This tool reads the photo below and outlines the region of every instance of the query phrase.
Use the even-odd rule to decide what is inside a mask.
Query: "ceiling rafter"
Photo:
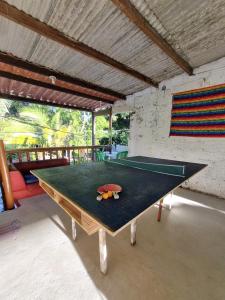
[[[47,76],[55,76],[57,80],[59,80],[72,84],[85,88],[90,89],[90,91],[93,91],[102,93],[116,98],[125,100],[127,96],[123,94],[112,90],[107,88],[102,87],[86,81],[76,78],[70,76],[54,70],[50,69],[46,67],[35,64],[21,59],[15,56],[0,51],[0,62],[29,71],[42,75]]]
[[[52,27],[29,15],[13,6],[2,0],[0,0],[0,15],[8,19],[29,29],[45,37],[61,44],[92,58],[121,71],[122,72],[127,74],[138,79],[156,87],[159,85],[154,80],[147,76],[120,62],[93,48],[92,48],[85,44],[68,37],[63,33]]]
[[[36,86],[41,87],[52,90],[64,93],[69,94],[87,99],[104,102],[104,103],[113,104],[113,102],[107,99],[101,98],[96,96],[83,93],[76,91],[63,87],[48,83],[30,78],[12,73],[0,70],[0,77],[2,77],[13,80],[18,81],[24,83],[30,84]]]
[[[4,93],[0,92],[0,98],[5,99],[17,101],[27,102],[28,103],[32,103],[40,105],[47,105],[51,106],[64,108],[76,110],[81,110],[89,112],[91,112],[93,111],[85,108],[84,108],[76,106],[76,107],[65,104],[60,104],[54,103],[50,101],[48,101],[42,100],[42,101],[35,99],[29,97],[29,98],[24,97],[11,94]]]
[[[172,47],[150,24],[129,0],[111,0],[129,19],[132,22],[149,38],[166,54],[181,68],[187,73],[190,75],[194,74],[193,73],[193,69],[188,62],[183,59]]]

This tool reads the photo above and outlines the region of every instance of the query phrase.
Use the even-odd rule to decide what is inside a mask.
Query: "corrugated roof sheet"
[[[65,93],[29,84],[20,82],[2,77],[0,75],[0,93],[10,95],[17,96],[21,97],[22,102],[24,97],[24,99],[30,99],[37,100],[41,102],[45,102],[50,104],[57,104],[61,106],[71,106],[71,108],[86,109],[92,111],[109,108],[111,104],[108,104],[98,101],[91,100],[87,98],[80,97]]]
[[[1,35],[1,39],[0,50],[6,52],[11,53],[18,57],[56,70],[69,75],[78,77],[87,81],[128,94],[132,93],[134,90],[140,90],[149,86],[147,84],[101,63],[97,62],[93,59],[81,54],[50,40],[40,36],[25,28],[12,22],[0,17],[0,30],[8,34],[6,35]],[[36,44],[35,36],[40,40]]]
[[[182,72],[178,66],[169,58],[138,29],[128,19],[110,0],[62,1],[21,1],[15,0],[8,2],[23,10],[27,13],[41,20],[63,32],[67,35],[84,43],[141,72],[157,81],[170,77]],[[51,41],[47,41],[36,34],[35,35],[27,29],[23,29],[23,45],[19,43],[19,33],[15,42],[15,28],[10,23],[10,31],[9,35],[14,37],[12,40],[4,40],[4,51],[8,51],[13,49],[15,55],[35,62],[47,66],[51,66],[60,71],[101,85],[105,87],[109,87],[123,93],[128,94],[135,92],[148,87],[148,85],[134,78],[85,56]],[[15,50],[16,46],[12,43],[18,43],[20,48]],[[1,21],[1,26],[5,27],[8,26]],[[71,71],[71,66],[75,67]]]
[[[7,2],[61,31],[67,35],[92,47],[152,78],[156,81],[161,81],[183,72],[175,63],[154,44],[109,0],[15,0],[7,0]],[[225,6],[223,0],[178,0],[130,0],[155,29],[173,46],[176,51],[194,67],[217,59],[225,54]],[[97,84],[127,94],[139,91],[147,87],[147,84],[84,55],[62,46],[10,21],[0,17],[0,31],[1,39],[0,50],[12,53],[21,58]]]
[[[197,67],[223,57],[225,54],[225,4],[224,0],[178,0],[180,1],[172,0],[130,0],[135,6],[149,22],[176,50],[179,53],[190,62],[193,67]]]
[[[104,100],[109,101],[113,103],[114,101],[118,100],[118,97],[107,95],[103,93],[91,90],[90,89],[66,82],[55,78],[55,82],[53,84],[57,86],[71,90],[76,92],[98,97],[102,99],[102,101]],[[22,69],[18,67],[12,66],[5,63],[0,63],[0,72],[2,71],[32,79],[49,84],[52,84],[52,79],[48,76],[41,75],[33,72]]]

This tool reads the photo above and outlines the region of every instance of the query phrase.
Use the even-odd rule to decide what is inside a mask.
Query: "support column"
[[[110,108],[109,113],[109,144],[111,147],[112,149],[112,108]]]
[[[170,194],[169,206],[169,210],[173,209],[172,208],[173,194],[173,190]]]
[[[95,115],[93,111],[92,114],[92,146],[95,146]],[[95,151],[92,147],[92,159],[94,162],[95,158]]]
[[[100,264],[100,269],[103,274],[106,274],[107,270],[107,251],[106,238],[106,234],[105,230],[101,228],[100,230],[99,228],[99,246]]]
[[[0,170],[4,192],[6,204],[6,208],[7,210],[15,208],[14,207],[14,201],[13,196],[10,179],[9,173],[8,166],[5,149],[4,145],[3,140],[0,140]]]

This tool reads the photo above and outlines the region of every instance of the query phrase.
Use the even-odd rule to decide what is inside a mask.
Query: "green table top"
[[[106,227],[113,232],[116,231],[126,224],[175,188],[201,170],[207,166],[203,164],[200,164],[176,161],[153,158],[140,156],[130,157],[124,160],[114,160],[111,162],[92,162],[70,166],[58,167],[45,169],[33,170],[32,173],[48,184],[73,202]],[[121,185],[123,189],[118,200],[113,199],[113,198],[99,202],[96,200],[98,187],[109,183],[113,183]],[[171,168],[173,174],[167,174]],[[152,171],[154,165],[157,167]],[[125,165],[121,165],[124,161]],[[128,166],[132,163],[132,167]]]

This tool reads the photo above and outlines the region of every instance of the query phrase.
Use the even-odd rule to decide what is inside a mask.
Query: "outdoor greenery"
[[[128,145],[129,130],[130,124],[130,114],[126,113],[121,113],[113,116],[112,127],[113,128],[112,133],[112,141],[114,144],[127,145]],[[109,138],[108,136],[104,136],[104,137],[99,140],[101,141],[99,141],[101,145],[108,144],[109,142]]]
[[[0,109],[0,136],[8,147],[27,147],[37,145],[44,147],[56,146],[87,145],[91,145],[91,128],[92,126],[91,113],[77,110],[71,110],[48,106],[5,100],[1,100]],[[97,141],[102,137],[108,135],[108,122],[104,116],[96,117],[96,139]]]
[[[7,148],[26,147],[30,147],[36,145],[43,147],[81,145],[91,145],[91,130],[92,126],[91,113],[77,110],[72,110],[54,107],[1,99],[0,106],[0,138],[4,140]],[[113,116],[113,142],[120,144],[126,145],[128,138],[129,118],[129,114],[121,114]],[[98,116],[96,119],[96,143],[104,144],[108,144],[109,140],[109,124],[107,116]]]

